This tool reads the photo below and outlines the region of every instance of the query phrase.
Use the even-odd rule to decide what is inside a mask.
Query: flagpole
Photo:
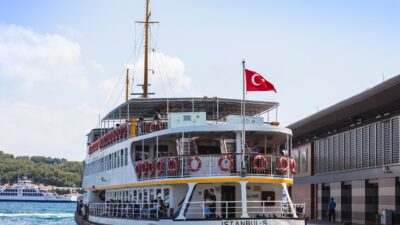
[[[245,119],[245,61],[243,58],[242,62],[243,70],[243,92],[242,109],[242,146],[241,144],[242,152],[242,174],[246,171],[245,156]]]

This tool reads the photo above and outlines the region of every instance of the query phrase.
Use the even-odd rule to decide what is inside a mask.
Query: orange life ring
[[[188,161],[188,166],[190,171],[193,172],[198,172],[200,169],[202,165],[202,164],[201,160],[199,156],[193,156],[195,157],[191,157]],[[195,169],[192,165],[193,160],[194,161],[197,161],[197,166]]]
[[[158,175],[162,174],[164,170],[164,161],[162,159],[158,159],[157,161],[156,168]]]
[[[262,173],[260,172],[265,172],[267,169],[267,158],[263,155],[259,155],[255,156],[252,163],[253,163],[253,169],[257,172]],[[259,163],[257,162],[261,162],[261,164],[259,167]]]
[[[218,161],[218,165],[221,171],[228,172],[233,170],[234,166],[234,161],[232,157],[232,156],[228,155],[230,156],[221,156]],[[226,167],[224,162],[229,162],[229,165]],[[226,161],[227,160],[229,161]]]
[[[141,172],[144,174],[146,174],[148,169],[148,165],[147,161],[143,161],[141,165]]]
[[[173,157],[168,159],[167,169],[169,173],[175,173],[178,169],[178,161],[176,157]],[[170,165],[173,164],[173,166]]]
[[[296,163],[294,159],[292,157],[290,160],[290,167],[292,174],[296,174]]]
[[[148,171],[149,175],[153,175],[155,171],[155,165],[154,160],[150,160],[148,163]]]
[[[140,163],[136,163],[136,168],[135,166],[137,176],[140,176],[141,172],[141,164]]]
[[[289,163],[287,158],[282,156],[282,158],[281,156],[278,162],[278,169],[279,169],[281,173],[285,173],[287,170],[289,166]],[[285,167],[283,167],[283,164],[285,164]]]

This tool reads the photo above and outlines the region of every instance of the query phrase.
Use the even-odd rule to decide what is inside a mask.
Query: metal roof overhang
[[[221,119],[229,115],[241,115],[241,104],[242,100],[236,99],[216,98],[218,97],[210,98],[205,97],[203,98],[146,98],[132,99],[118,106],[104,117],[103,120],[113,120],[144,117],[144,118],[153,116],[155,110],[160,110],[161,114],[165,114],[175,112],[206,112],[207,116],[207,120]],[[246,100],[246,115],[251,116],[255,116],[263,114],[277,107],[279,104],[275,102],[256,101]],[[128,115],[128,110],[129,112],[129,118]]]
[[[310,116],[303,119],[288,126],[288,128],[292,129],[294,137],[293,141],[294,143],[306,140],[322,134],[326,134],[331,131],[349,126],[353,123],[367,120],[371,118],[375,118],[378,114],[382,115],[386,113],[391,113],[400,110],[400,74],[363,92],[338,103]]]

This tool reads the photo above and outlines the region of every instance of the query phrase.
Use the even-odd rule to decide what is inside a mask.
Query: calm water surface
[[[0,202],[0,224],[3,225],[76,225],[74,221],[74,212],[76,207],[76,203],[39,203],[17,202]]]

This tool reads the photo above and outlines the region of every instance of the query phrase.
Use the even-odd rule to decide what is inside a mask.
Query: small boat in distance
[[[18,179],[18,183],[11,186],[5,186],[0,189],[0,201],[12,202],[16,201],[17,202],[50,202],[69,203],[76,202],[78,196],[75,194],[61,195],[51,192],[46,189],[41,189],[37,186],[31,183],[33,182],[26,177],[21,178],[23,179]]]

